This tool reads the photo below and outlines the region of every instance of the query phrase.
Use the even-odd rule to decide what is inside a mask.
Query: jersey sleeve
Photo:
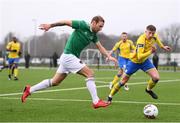
[[[131,40],[130,39],[130,44],[131,50],[135,50],[135,46]]]
[[[97,44],[95,43],[99,42],[99,40],[97,36],[95,34],[93,41],[93,43]]]
[[[151,50],[146,52],[144,52],[145,48],[144,50],[145,46],[145,41],[143,37],[140,37],[137,42],[136,48],[137,56],[138,60],[141,60],[145,58],[151,54]]]
[[[6,49],[10,50],[11,46],[11,42],[9,42],[6,47]]]
[[[164,46],[159,37],[156,33],[154,36],[156,42],[161,49],[163,46]]]
[[[88,24],[84,21],[72,20],[72,28],[74,29],[78,29],[87,28],[88,26]]]
[[[117,42],[114,46],[112,50],[115,51],[119,48],[120,44],[120,42]]]

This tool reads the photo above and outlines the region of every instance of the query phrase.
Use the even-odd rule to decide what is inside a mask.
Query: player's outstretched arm
[[[168,46],[163,46],[162,49],[164,49],[164,50],[169,52],[170,50],[171,52],[172,48]]]
[[[107,51],[101,44],[98,40],[98,42],[96,44],[97,47],[101,53],[107,57],[107,60],[113,61],[115,64],[116,66],[117,64],[118,63],[116,58],[112,57]]]
[[[159,36],[156,34],[155,36],[157,40],[156,40],[159,47],[165,50],[165,51],[169,51],[168,52],[172,50],[172,48],[168,46],[164,46],[160,39],[159,40]]]
[[[114,52],[112,49],[109,53],[110,57]]]
[[[72,27],[72,21],[70,20],[62,20],[60,21],[55,23],[49,24],[41,24],[39,27],[39,29],[46,31],[47,31],[51,28],[58,26],[68,26]]]

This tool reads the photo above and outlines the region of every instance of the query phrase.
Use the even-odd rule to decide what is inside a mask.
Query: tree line
[[[37,36],[31,36],[26,39],[22,40],[19,39],[22,45],[22,51],[24,54],[28,52],[32,57],[51,57],[55,52],[59,55],[62,53],[68,38],[70,34],[66,33],[60,34],[60,35],[56,33],[52,32],[46,32],[41,35]],[[169,45],[173,48],[173,51],[171,52],[180,52],[180,25],[179,23],[175,23],[165,28],[161,29],[158,33],[161,39],[164,44]],[[120,35],[107,35],[104,33],[99,33],[98,36],[99,39],[103,45],[103,46],[109,50],[113,47],[116,42],[120,39]],[[9,32],[5,37],[3,41],[3,44],[0,44],[0,49],[2,49],[1,52],[4,51],[5,51],[5,47],[9,41],[14,35],[12,32]],[[133,34],[129,33],[128,36],[135,44],[140,34],[144,32],[140,32],[139,34]],[[87,47],[88,48],[95,49],[96,47],[92,44]],[[159,52],[164,52],[161,50],[159,50]]]

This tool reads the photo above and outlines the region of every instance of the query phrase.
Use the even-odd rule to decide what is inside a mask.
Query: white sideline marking
[[[80,90],[88,88],[86,87],[81,87],[77,88],[73,88],[59,89],[50,90],[38,91],[34,93],[39,93],[54,92],[65,91],[76,90]],[[12,93],[4,94],[0,94],[0,97],[9,96],[17,95],[21,95],[22,93],[23,92],[19,93]],[[158,82],[160,83],[164,83],[173,82],[180,81],[180,79],[175,79],[177,80],[162,80]],[[128,83],[128,85],[136,85],[147,84],[147,82],[143,82],[145,81],[141,82],[133,83]],[[97,88],[109,87],[108,86],[110,85],[100,85],[102,86],[97,86]],[[110,82],[97,81],[95,82],[100,83],[110,84],[108,83]]]
[[[117,103],[132,104],[150,104],[163,105],[176,106],[180,106],[180,103],[167,103],[161,102],[163,103],[159,102],[145,102],[131,101],[113,101],[113,103]],[[60,99],[46,98],[28,98],[28,100],[43,101],[57,101],[72,102],[92,102],[92,100],[88,100],[74,99]],[[0,97],[0,99],[11,100],[20,100],[20,98],[6,97]]]
[[[180,81],[180,79],[176,79],[174,80],[160,80],[159,83],[164,83],[173,82]],[[145,81],[141,82],[131,83],[128,83],[128,85],[134,85],[147,84],[147,82],[143,82]],[[100,83],[109,84],[109,82],[101,81],[96,81],[96,83]]]
[[[109,81],[109,79],[112,80],[113,80],[113,77],[98,77],[94,79],[97,80],[101,80],[108,79]],[[133,80],[140,79],[144,79],[144,77],[137,77],[133,76],[135,77],[131,77],[131,81],[133,78]]]
[[[61,89],[48,90],[33,92],[36,93],[40,93],[53,92],[65,91],[78,90],[86,89],[88,87],[81,87],[77,88],[73,88]],[[20,93],[14,93],[4,94],[0,94],[0,97],[7,96],[20,95],[22,94],[22,92]],[[107,87],[109,85],[103,85],[101,86],[97,86],[97,88]]]

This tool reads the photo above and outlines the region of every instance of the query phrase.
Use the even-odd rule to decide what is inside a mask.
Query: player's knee
[[[8,66],[10,70],[12,68],[12,64],[11,64]]]
[[[60,82],[54,81],[52,81],[52,86],[56,86],[59,85]]]
[[[152,79],[154,83],[158,83],[158,82],[160,78],[158,77],[153,77]]]
[[[91,71],[87,74],[87,78],[94,78],[94,73],[95,72]]]
[[[60,81],[56,79],[49,79],[51,80],[51,84],[52,86],[56,86],[59,85]]]
[[[17,68],[17,64],[15,63],[14,62],[11,66],[11,68]]]
[[[122,75],[123,73],[123,69],[120,69],[118,73],[118,74]]]
[[[121,77],[122,74],[117,74],[117,77]]]
[[[129,80],[130,76],[126,75],[124,75],[121,80],[124,84],[125,83]]]
[[[14,64],[14,68],[18,68],[18,64]]]

